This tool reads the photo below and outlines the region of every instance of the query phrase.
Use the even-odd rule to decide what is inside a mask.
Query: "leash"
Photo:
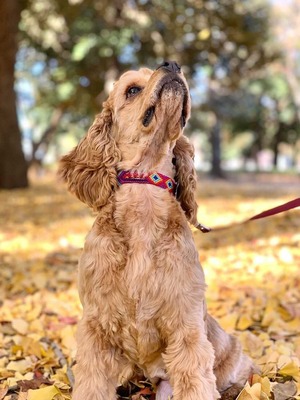
[[[196,228],[200,230],[204,233],[214,232],[228,229],[234,226],[245,224],[251,221],[261,219],[275,215],[284,212],[288,211],[295,208],[300,207],[300,198],[296,198],[296,199],[290,201],[283,204],[270,209],[264,211],[244,221],[238,223],[234,223],[229,225],[212,228],[207,227],[199,223],[195,226]]]

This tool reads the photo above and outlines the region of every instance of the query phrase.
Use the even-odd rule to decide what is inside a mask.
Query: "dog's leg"
[[[231,388],[231,393],[236,388],[237,395],[244,386],[246,382],[253,373],[257,372],[257,370],[250,358],[243,354],[241,345],[237,338],[225,332],[220,326],[214,318],[207,314],[206,318],[208,339],[212,343],[215,353],[215,360],[214,371],[216,376],[218,391],[223,392],[229,388]]]
[[[170,378],[170,382],[173,388],[173,400],[215,400],[220,398],[216,388],[216,379],[213,372],[214,352],[211,344],[206,337],[205,332],[201,332],[200,327],[196,326],[189,326],[188,328],[175,330],[169,339],[165,354],[163,357],[166,365],[168,375]]]
[[[113,400],[117,399],[116,390],[120,373],[126,368],[126,362],[121,356],[116,349],[111,346],[97,330],[91,329],[91,325],[83,319],[79,324],[77,338],[78,345],[77,358],[77,364],[75,367],[75,385],[72,400]]]

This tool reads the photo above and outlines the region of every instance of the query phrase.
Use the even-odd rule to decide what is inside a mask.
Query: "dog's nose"
[[[178,73],[181,72],[181,68],[179,64],[174,61],[164,61],[162,64],[157,67],[157,69],[163,68],[169,71],[170,72]]]

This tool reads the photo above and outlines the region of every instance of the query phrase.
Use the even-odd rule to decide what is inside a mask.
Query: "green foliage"
[[[255,66],[248,63],[249,57],[256,58],[256,65],[264,64],[266,59],[264,44],[267,34],[266,23],[267,7],[255,1],[252,5],[234,0],[224,0],[218,3],[214,0],[199,1],[188,0],[171,2],[151,1],[126,1],[122,3],[115,0],[111,1],[87,0],[67,2],[60,2],[56,0],[29,0],[27,9],[23,11],[21,28],[26,45],[33,47],[47,56],[48,64],[54,58],[57,62],[57,68],[64,68],[69,72],[68,79],[73,77],[79,79],[82,75],[90,80],[89,91],[95,84],[99,93],[104,87],[105,72],[114,67],[120,72],[126,68],[141,64],[154,65],[166,58],[174,58],[188,67],[192,73],[205,64],[212,66],[212,73],[216,75],[226,74],[226,83],[230,84],[240,80],[239,76]],[[50,79],[55,80],[55,74],[50,74]],[[78,100],[76,92],[73,97]]]
[[[202,104],[203,119],[195,118],[190,125],[192,131],[197,124],[206,125],[206,131],[213,127],[204,121],[214,121],[206,112],[212,112],[227,123],[227,128],[236,133],[251,129],[262,131],[263,125],[256,122],[257,116],[265,112],[260,100],[267,91],[268,98],[278,101],[289,96],[289,89],[282,77],[268,77],[256,78],[278,55],[269,38],[269,4],[264,0],[245,1],[231,0],[180,0],[175,1],[137,0],[120,2],[116,0],[74,0],[67,2],[55,0],[29,0],[22,13],[21,30],[21,44],[31,56],[23,58],[23,67],[20,75],[30,80],[35,90],[36,104],[62,109],[68,114],[67,121],[75,121],[81,116],[89,117],[84,120],[87,125],[107,95],[107,86],[124,70],[145,65],[154,68],[165,59],[174,59],[185,67],[185,71],[192,87],[196,84],[193,79],[198,72],[205,69],[206,81],[206,96],[200,100],[195,98],[195,105]],[[279,119],[285,122],[293,119],[294,111],[289,105],[277,113]],[[31,73],[39,62],[43,69],[38,76]]]
[[[247,85],[244,86],[239,95],[240,99],[238,103],[241,108],[237,107],[234,109],[241,111],[236,114],[231,115],[230,122],[233,133],[238,134],[243,131],[264,132],[263,138],[261,139],[263,147],[272,149],[274,145],[275,136],[280,134],[280,141],[291,143],[295,143],[300,133],[300,126],[297,117],[297,111],[292,96],[290,88],[282,74],[274,74],[274,75],[248,81]],[[249,107],[242,106],[248,99]],[[291,131],[294,132],[291,136]]]
[[[85,37],[82,37],[74,46],[72,52],[72,60],[75,61],[79,61],[83,60],[86,55],[87,57],[88,52],[97,44],[97,36],[92,34]]]

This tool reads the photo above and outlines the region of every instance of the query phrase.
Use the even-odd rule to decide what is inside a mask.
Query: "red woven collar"
[[[128,171],[120,171],[118,174],[118,183],[119,185],[131,183],[146,184],[151,184],[167,190],[175,196],[177,184],[173,179],[160,173],[156,172],[148,174],[139,174],[138,172]]]

